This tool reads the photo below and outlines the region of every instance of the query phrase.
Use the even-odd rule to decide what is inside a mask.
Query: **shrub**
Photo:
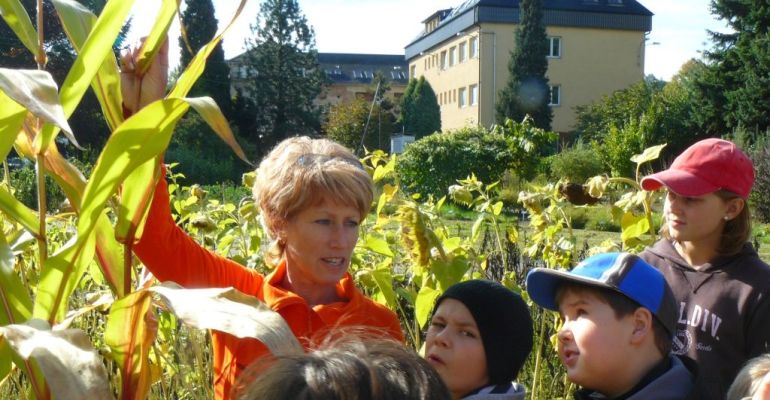
[[[406,192],[439,197],[446,195],[448,187],[457,183],[458,179],[463,179],[474,173],[479,180],[485,183],[491,183],[498,180],[513,161],[512,154],[509,150],[510,142],[504,135],[492,133],[480,126],[470,128],[463,128],[443,134],[430,135],[409,145],[398,161],[396,169]]]
[[[606,172],[603,164],[601,160],[592,149],[580,142],[574,146],[564,150],[562,152],[550,157],[550,175],[553,180],[565,179],[571,182],[578,183],[583,183],[592,177]]]
[[[588,217],[585,223],[585,229],[591,230],[613,232],[620,232],[621,230],[619,224],[615,222],[608,207],[595,207],[586,212]]]
[[[767,194],[770,193],[770,132],[766,138],[762,141],[758,142],[754,150],[750,155],[754,164],[756,172],[756,177],[755,182],[750,200],[753,205],[755,217],[758,221],[765,223],[770,222],[770,196]]]

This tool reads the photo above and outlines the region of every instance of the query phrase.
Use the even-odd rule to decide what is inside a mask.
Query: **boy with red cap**
[[[722,399],[743,363],[751,358],[767,351],[770,338],[770,266],[762,261],[748,241],[751,233],[751,220],[747,202],[754,180],[754,171],[752,161],[732,142],[715,138],[698,141],[677,157],[668,169],[645,177],[640,183],[645,190],[668,189],[664,204],[664,223],[661,229],[663,239],[639,255],[662,272],[672,289],[678,305],[677,329],[673,342],[673,352],[694,359],[698,365],[701,399]]]

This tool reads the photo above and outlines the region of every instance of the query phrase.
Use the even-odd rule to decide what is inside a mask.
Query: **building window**
[[[458,89],[458,106],[462,108],[466,106],[466,89],[467,88],[463,87]]]
[[[449,53],[449,65],[450,67],[456,64],[456,58],[457,60],[456,53],[457,49],[454,46],[450,48]]]
[[[550,86],[550,93],[549,106],[559,106],[560,104],[560,96],[561,98],[560,89],[560,85],[555,85],[557,86]]]
[[[475,84],[470,86],[469,90],[470,98],[470,102],[469,100],[470,105],[474,106],[478,105],[478,85]]]
[[[469,58],[473,59],[474,58],[478,58],[479,54],[478,53],[478,37],[472,37],[470,40],[469,48],[470,54],[469,53]]]
[[[463,63],[466,59],[466,45],[465,41],[464,41],[460,43],[458,48],[459,50],[459,63]]]
[[[410,78],[416,78],[416,67],[417,66],[414,65],[410,66]]]
[[[442,51],[441,53],[440,66],[441,70],[445,70],[447,67],[447,51]]]
[[[560,58],[561,54],[561,37],[547,37],[548,49],[547,57],[552,58]]]
[[[240,77],[244,79],[248,77],[248,70],[246,66],[241,66],[239,67],[240,73]]]

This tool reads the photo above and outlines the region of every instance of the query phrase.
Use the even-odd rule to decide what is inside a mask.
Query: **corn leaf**
[[[0,91],[0,159],[5,159],[9,152],[17,136],[21,130],[27,113],[26,109],[10,98],[4,93]]]
[[[35,212],[27,207],[8,192],[4,187],[0,187],[0,210],[13,220],[22,225],[21,226],[36,237],[40,237],[39,230],[39,221]]]
[[[15,258],[11,249],[8,244],[4,235],[0,234],[0,326],[22,323],[30,318],[32,311],[32,301],[26,289],[17,275],[14,270],[14,266]],[[11,367],[11,349],[5,345],[4,341],[0,340],[0,381],[2,381],[9,372]]]
[[[38,285],[33,312],[33,318],[48,321],[51,325],[63,319],[67,310],[67,304],[71,294],[85,272],[88,263],[93,260],[95,249],[95,235],[88,235],[82,238],[75,236],[52,256],[45,260]]]
[[[120,392],[123,399],[145,399],[152,381],[148,359],[148,354],[157,333],[157,323],[153,324],[146,322],[157,320],[152,309],[152,297],[149,292],[143,290],[129,294],[123,298],[116,301],[111,307],[104,335],[104,341],[111,348],[113,357],[118,364],[122,376]]]
[[[39,329],[26,325],[11,325],[0,328],[0,332],[17,354],[25,360],[35,359],[51,389],[58,399],[107,399],[114,398],[110,391],[105,367],[101,359],[91,345],[89,338],[84,331],[74,329],[58,331]]]
[[[115,226],[115,240],[126,245],[130,245],[137,241],[142,235],[146,215],[149,213],[149,206],[151,202],[157,180],[160,171],[158,159],[154,158],[138,167],[124,182],[120,196],[120,205]]]
[[[266,345],[274,355],[294,355],[303,353],[302,347],[283,318],[255,297],[244,294],[232,288],[185,289],[173,282],[167,282],[149,289],[158,294],[169,309],[185,324],[201,329],[213,329],[233,335],[240,338],[256,338]]]
[[[19,0],[0,0],[0,13],[7,24],[15,33],[29,51],[34,55],[39,51],[38,46],[37,33],[26,11],[23,7]]]
[[[154,26],[143,42],[137,63],[137,68],[139,75],[144,75],[151,65],[161,46],[166,39],[169,28],[178,7],[177,0],[163,0],[159,11],[156,17]]]
[[[134,2],[133,0],[108,1],[107,2],[66,77],[61,89],[60,96],[64,114],[68,117],[72,114],[97,72],[101,67],[106,57],[113,57],[112,46]],[[43,154],[59,131],[52,126],[46,126],[40,135],[36,135],[34,147]],[[76,144],[74,137],[70,139]]]
[[[9,97],[27,109],[34,115],[49,123],[57,126],[72,136],[72,131],[67,122],[67,118],[59,101],[58,87],[49,72],[43,71],[0,68],[0,89]],[[70,139],[74,141],[74,136]]]
[[[122,94],[120,88],[120,77],[116,57],[106,56],[92,82],[91,86],[100,104],[106,120],[112,131],[123,121],[122,104]],[[56,9],[65,32],[76,51],[80,52],[98,18],[89,10],[74,0],[52,0]]]
[[[118,297],[123,297],[127,293],[122,258],[122,248],[116,240],[112,225],[107,216],[103,214],[100,215],[95,228],[96,242],[96,258],[107,282]],[[77,168],[66,160],[58,151],[55,142],[48,149],[44,155],[45,167],[55,181],[62,189],[74,208],[79,211],[83,192],[86,185],[85,178]],[[26,135],[18,135],[16,143],[16,148],[18,152],[29,158],[33,157],[31,139]]]

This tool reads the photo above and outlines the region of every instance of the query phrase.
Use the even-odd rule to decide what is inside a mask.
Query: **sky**
[[[461,4],[464,0],[298,0],[300,8],[315,32],[316,47],[319,52],[346,53],[404,54],[404,47],[423,30],[422,21],[437,10],[455,7]],[[645,74],[650,74],[668,81],[688,59],[701,57],[701,51],[710,48],[707,30],[727,31],[726,25],[712,16],[709,10],[709,0],[640,0],[641,4],[654,13],[653,23],[646,49]],[[224,37],[223,46],[227,60],[243,52],[244,40],[251,34],[250,25],[255,22],[259,9],[260,0],[248,0],[246,7],[231,30]],[[149,32],[153,18],[146,17],[157,11],[158,0],[138,0],[135,6],[135,16],[130,34],[131,38],[141,37]],[[213,0],[220,29],[231,20],[240,0]],[[179,53],[177,42],[179,28],[176,20],[171,29],[171,45],[170,62],[172,67],[178,65]]]

